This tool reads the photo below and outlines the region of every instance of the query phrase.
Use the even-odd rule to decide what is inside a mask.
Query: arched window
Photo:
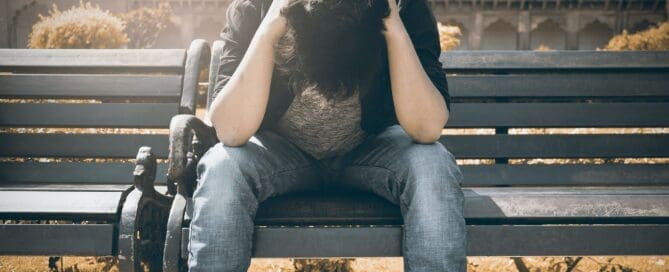
[[[586,25],[580,32],[579,35],[579,50],[594,50],[598,48],[604,48],[613,35],[613,30],[603,23],[598,20],[596,20]]]
[[[549,19],[539,24],[531,33],[530,36],[530,41],[531,49],[535,50],[542,45],[546,46],[554,50],[564,50],[566,42],[566,33],[557,23]]]
[[[483,31],[481,45],[481,50],[516,50],[517,48],[516,44],[517,38],[517,30],[509,23],[501,19],[499,19],[490,25]]]
[[[648,20],[644,19],[640,21],[633,24],[631,27],[627,28],[626,28],[628,33],[631,34],[641,31],[643,31],[655,25]]]

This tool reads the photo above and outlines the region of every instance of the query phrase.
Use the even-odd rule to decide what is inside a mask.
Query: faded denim
[[[432,144],[420,144],[413,142],[400,125],[392,125],[378,134],[369,136],[357,147],[345,155],[318,161],[272,130],[261,130],[247,144],[237,147],[227,147],[219,143],[206,152],[197,166],[198,186],[193,195],[193,215],[191,224],[188,265],[191,271],[246,271],[250,264],[252,248],[253,221],[258,204],[268,198],[292,191],[312,189],[326,189],[330,186],[343,186],[372,192],[399,206],[404,220],[403,251],[405,271],[466,271],[466,228],[463,213],[464,196],[460,187],[463,177],[453,155],[439,142]]]

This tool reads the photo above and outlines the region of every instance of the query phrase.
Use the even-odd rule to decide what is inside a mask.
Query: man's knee
[[[443,197],[461,199],[463,195],[460,187],[463,181],[463,177],[454,156],[440,143],[438,142],[433,144],[421,144],[415,143],[405,148],[400,160],[404,166],[407,180],[405,182],[405,192],[411,192],[404,197],[413,197],[418,196],[424,200],[433,199],[442,199]]]
[[[250,185],[250,179],[253,172],[251,168],[253,168],[257,159],[257,154],[251,145],[245,145],[233,147],[223,145],[222,143],[218,143],[207,151],[200,160],[197,167],[198,185],[198,189],[202,188],[217,194],[223,194],[227,192],[238,193],[239,190],[248,190]]]
[[[444,147],[440,142],[438,142],[431,144],[422,144],[414,143],[407,147],[406,148],[401,157],[408,170],[414,174],[425,176],[432,176],[447,177],[451,180],[455,181],[459,184],[461,183],[463,178],[455,158],[453,154]]]

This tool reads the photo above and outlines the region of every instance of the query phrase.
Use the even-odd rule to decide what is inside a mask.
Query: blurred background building
[[[461,34],[460,43],[455,50],[534,50],[542,46],[558,50],[590,50],[603,47],[611,37],[626,30],[631,34],[667,20],[669,5],[666,0],[428,0],[431,4],[438,21],[445,24],[459,26]],[[216,39],[225,22],[225,12],[230,0],[191,0],[171,1],[149,0],[93,0],[88,1],[114,13],[123,13],[139,7],[155,7],[161,2],[168,2],[172,8],[171,23],[166,30],[161,33],[153,48],[183,48],[196,38],[203,38],[211,41]],[[63,11],[71,6],[79,4],[80,0],[0,0],[0,48],[27,48],[28,36],[34,23],[38,20],[38,14],[46,14],[54,3]]]

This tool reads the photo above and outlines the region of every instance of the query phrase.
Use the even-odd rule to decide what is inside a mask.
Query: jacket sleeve
[[[441,52],[438,32],[436,20],[427,0],[403,0],[399,2],[405,2],[400,5],[400,14],[409,35],[422,65],[429,78],[444,98],[447,107],[450,112],[450,98],[446,76],[441,63],[439,60]]]
[[[261,21],[261,10],[260,1],[256,0],[233,0],[230,4],[226,12],[226,25],[219,36],[224,43],[222,50],[219,68],[217,72],[217,78],[212,99],[218,94],[229,80],[241,61]]]

